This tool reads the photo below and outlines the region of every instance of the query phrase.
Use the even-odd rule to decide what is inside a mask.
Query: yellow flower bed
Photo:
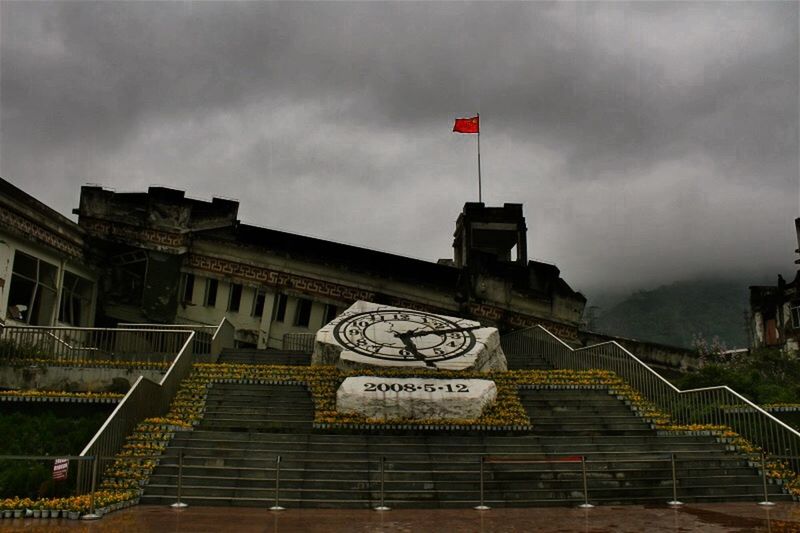
[[[155,370],[166,371],[172,362],[144,361],[104,360],[96,359],[92,359],[72,361],[64,361],[46,358],[26,357],[20,358],[12,358],[7,363],[14,366],[40,366],[63,367],[100,368],[125,368]]]
[[[90,511],[91,503],[91,495],[86,495],[58,498],[46,498],[34,500],[27,498],[20,498],[16,497],[0,500],[0,510],[25,510],[29,509],[50,510],[66,510],[84,514]],[[133,500],[139,496],[138,492],[129,490],[115,491],[100,490],[95,492],[95,508],[101,508]]]
[[[315,407],[315,427],[323,429],[371,428],[380,429],[442,429],[520,430],[529,429],[530,422],[517,394],[517,387],[524,386],[572,387],[576,388],[620,386],[624,383],[612,372],[596,370],[556,370],[552,371],[528,370],[489,373],[419,369],[377,369],[342,372],[331,366],[300,367],[292,366],[228,364],[208,364],[196,364],[192,375],[185,381],[178,399],[173,405],[173,412],[188,422],[194,423],[202,416],[206,386],[213,382],[235,382],[305,384],[310,390]],[[358,415],[344,414],[336,411],[336,391],[344,378],[357,375],[406,378],[475,379],[490,379],[495,382],[498,390],[497,401],[484,412],[480,418],[469,420],[408,420],[404,419],[374,420]]]
[[[66,399],[67,400],[78,400],[86,402],[97,402],[118,401],[125,396],[118,393],[100,392],[96,393],[92,392],[72,392],[60,391],[38,390],[8,390],[6,391],[0,391],[0,400],[7,400],[11,399],[16,400],[23,399],[27,399],[36,401]]]

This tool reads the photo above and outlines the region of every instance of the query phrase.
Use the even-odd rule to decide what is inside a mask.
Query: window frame
[[[251,308],[251,317],[257,318],[263,316],[263,312],[265,304],[266,292],[262,289],[255,289],[253,301]],[[258,309],[260,306],[260,310]]]
[[[181,285],[180,289],[181,295],[181,303],[185,305],[193,303],[194,290],[195,280],[196,282],[194,273],[188,272],[184,272],[181,281]]]
[[[795,302],[790,305],[789,310],[792,328],[795,329],[800,329],[800,302]]]
[[[313,308],[313,300],[305,298],[297,298],[297,302],[295,308],[295,314],[293,324],[294,327],[299,327],[308,328],[310,324],[310,320]]]
[[[215,278],[207,278],[205,286],[204,302],[204,306],[207,307],[213,308],[216,306],[217,296],[219,288],[219,281]]]
[[[230,285],[227,308],[227,312],[239,312],[241,307],[241,299],[243,291],[243,285],[238,283],[231,283]],[[237,291],[238,289],[238,294],[236,298],[236,304],[234,309],[233,305],[234,299],[234,295]]]
[[[326,304],[325,309],[323,314],[322,325],[323,326],[327,324],[333,320],[338,316],[338,306],[331,304]]]
[[[273,310],[273,314],[272,321],[280,323],[284,323],[285,321],[286,310],[288,305],[288,296],[285,294],[277,293],[275,297],[275,302]]]
[[[37,304],[42,305],[42,301],[36,299],[46,291],[50,291],[53,301],[53,306],[58,312],[55,316],[56,320],[60,311],[61,302],[57,300],[59,293],[59,266],[31,254],[15,249],[11,269],[11,274],[9,282],[9,299],[7,306],[26,305],[25,315],[23,319],[11,318],[16,321],[31,325],[31,320],[35,310],[40,313]],[[9,300],[12,293],[15,278],[33,284],[27,303],[14,303]],[[23,261],[30,259],[33,263],[28,266],[35,266],[35,278],[31,278],[28,274],[14,269],[16,264],[18,256]],[[55,284],[51,286],[46,283],[47,279],[43,280],[43,274],[42,263],[54,272],[54,277],[50,280]],[[53,319],[53,308],[51,308],[49,324],[33,324],[36,325],[49,325]]]

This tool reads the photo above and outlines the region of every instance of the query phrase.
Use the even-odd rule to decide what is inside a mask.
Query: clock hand
[[[434,334],[438,335],[461,332],[469,331],[482,328],[484,326],[478,325],[480,326],[472,326],[461,328],[455,328],[436,330],[424,330],[419,332],[415,330],[402,335],[409,337],[417,337]]]
[[[416,346],[413,342],[410,337],[414,334],[415,330],[413,330],[410,332],[400,333],[396,332],[394,333],[395,337],[399,338],[405,347],[414,357],[414,358],[423,362],[429,367],[433,368],[437,368],[434,363],[426,359],[427,358],[418,351]]]

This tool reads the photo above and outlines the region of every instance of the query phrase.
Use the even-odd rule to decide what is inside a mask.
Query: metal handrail
[[[303,333],[293,332],[291,333],[285,333],[281,340],[283,350],[309,353],[313,352],[316,335],[315,333]]]
[[[187,336],[180,350],[165,374],[157,384],[141,375],[83,450],[80,456],[93,455],[104,457],[114,456],[138,423],[146,418],[165,414],[176,394],[180,383],[191,372],[192,360],[192,348],[196,332],[184,331]],[[91,481],[91,473],[79,467],[78,487],[84,492]]]
[[[201,339],[199,335],[195,338],[194,355],[206,354],[218,356],[223,348],[230,348],[234,347],[235,334],[235,326],[224,316],[218,325],[202,324],[162,324],[140,323],[127,323],[123,325],[126,327],[141,330],[149,330],[162,331],[172,329],[195,331],[204,335]]]
[[[538,325],[504,335],[501,340],[504,351],[508,354],[526,356],[540,356],[556,368],[577,369],[597,369],[613,371],[660,410],[664,410],[677,424],[711,424],[728,426],[772,456],[790,456],[789,467],[800,474],[800,433],[743,396],[727,386],[706,387],[687,390],[680,390],[615,341],[608,341],[594,345],[574,349],[542,326]],[[753,411],[745,413],[732,412],[729,408],[732,404],[746,406]]]
[[[51,332],[47,332],[46,334],[51,337],[57,342],[65,347],[70,350],[74,350],[81,349],[89,351],[98,351],[99,349],[95,347],[87,347],[83,346],[77,347],[78,346],[73,346],[57,336]]]
[[[80,461],[91,460],[95,458],[92,456],[68,455],[0,455],[0,461],[5,460],[32,460],[39,461],[61,459]]]
[[[159,362],[168,363],[180,349],[184,337],[188,333],[188,329],[100,328],[80,328],[64,326],[5,326],[0,329],[0,357],[23,361],[33,358],[60,363],[74,364],[105,359],[131,362],[136,361]],[[84,346],[68,342],[63,338],[68,336]]]

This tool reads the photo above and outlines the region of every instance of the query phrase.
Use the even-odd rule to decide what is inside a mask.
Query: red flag
[[[471,118],[459,118],[455,119],[455,123],[453,128],[453,132],[473,134],[479,133],[479,118],[480,117],[476,116]]]

